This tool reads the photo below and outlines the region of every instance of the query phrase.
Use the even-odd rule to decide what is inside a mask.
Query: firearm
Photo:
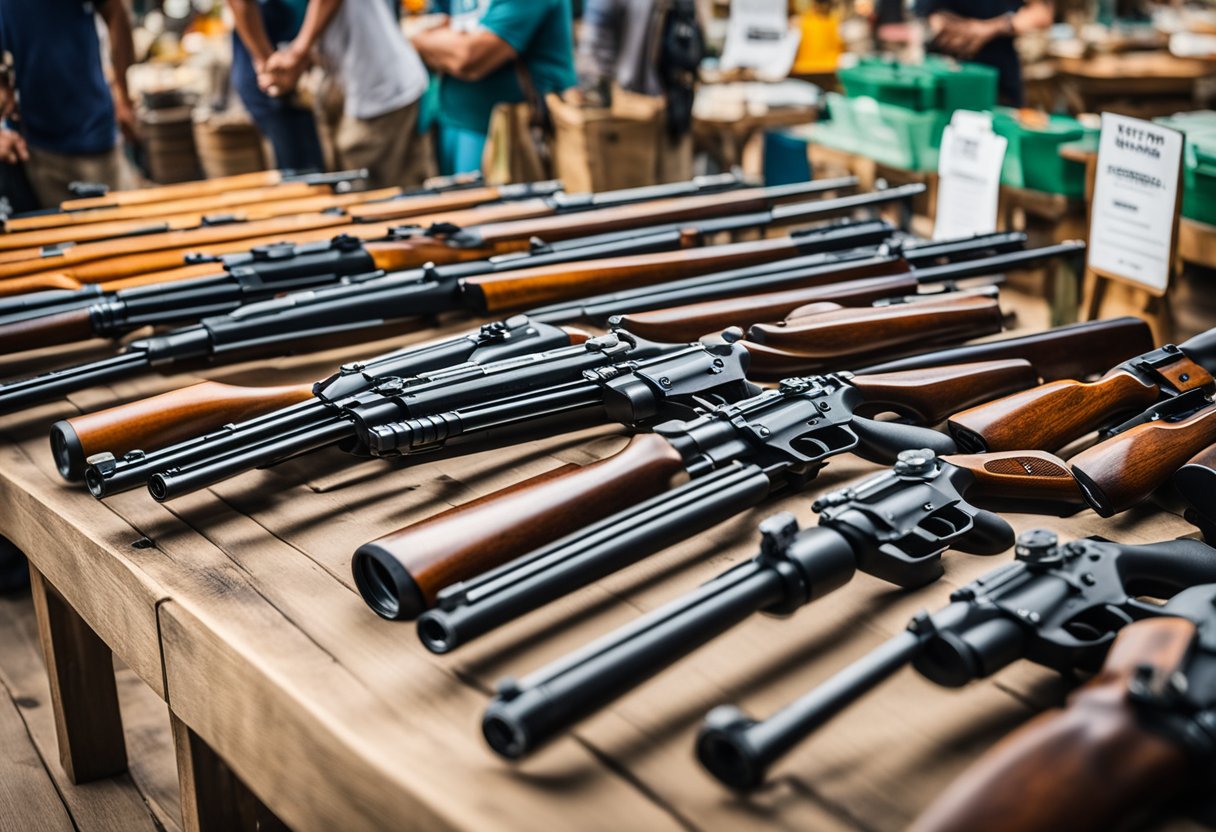
[[[1024,472],[989,477],[982,464],[971,468],[941,463],[931,450],[911,450],[900,453],[892,471],[867,479],[855,487],[816,501],[819,525],[801,532],[793,514],[781,513],[760,524],[761,544],[758,557],[732,568],[694,590],[523,679],[501,681],[483,720],[483,733],[494,751],[512,760],[527,755],[557,734],[757,612],[784,617],[845,585],[859,569],[904,589],[920,588],[942,576],[941,556],[949,549],[986,556],[1002,553],[1014,544],[1014,531],[1001,517],[968,503],[965,493],[981,476],[996,479],[1038,479]],[[1032,485],[1017,482],[1013,491],[1035,493]],[[419,628],[426,641],[425,630],[443,619],[433,618]],[[1013,457],[1002,461],[1019,466]]]
[[[224,193],[239,190],[296,183],[342,186],[366,178],[368,174],[366,168],[328,173],[284,171],[277,170],[257,172],[158,186],[127,191],[117,191],[64,201],[59,207],[59,212],[70,212],[100,208],[144,204]],[[41,211],[13,217],[35,216]]]
[[[1014,732],[981,757],[944,791],[913,825],[915,832],[943,832],[982,829],[1006,832],[1078,832],[1116,828],[1144,808],[1164,804],[1202,781],[1194,775],[1209,769],[1216,750],[1212,726],[1216,721],[1216,650],[1211,639],[1216,601],[1216,585],[1190,587],[1177,595],[1165,606],[1170,615],[1131,623],[1117,635],[1097,676],[1069,697],[1066,708],[1047,711]]]
[[[642,503],[471,579],[440,590],[433,608],[419,615],[416,629],[424,645],[435,653],[447,653],[501,626],[666,547],[691,536],[756,503],[764,495],[763,482],[756,476],[753,493],[730,486],[717,491],[690,485]],[[915,550],[914,541],[937,525],[965,532],[968,520],[956,511],[972,509],[962,499],[984,506],[1013,504],[1020,510],[1071,510],[1083,500],[1065,462],[1041,452],[937,456],[930,450],[902,452],[893,471],[870,478],[858,485],[823,497],[813,505],[817,512],[833,506],[827,517],[857,518],[841,506],[864,507],[867,515],[887,524],[879,508],[894,506],[884,540],[892,547],[858,557],[861,570],[906,587],[933,580],[938,574],[937,558],[946,547]],[[954,496],[942,498],[943,489]]]
[[[1160,402],[1195,390],[1210,397],[1216,390],[1211,371],[1216,368],[1216,328],[1176,346],[1171,344],[1124,361],[1092,383],[1069,380],[1057,381],[954,415],[948,427],[961,447],[971,452],[1036,448],[1053,452],[1097,429],[1105,436],[1150,417]],[[1118,420],[1138,411],[1145,411],[1121,428]]]
[[[465,335],[426,342],[362,361],[344,364],[333,374],[310,385],[269,388],[244,388],[205,382],[109,409],[56,422],[51,429],[51,447],[60,475],[72,482],[87,474],[86,483],[98,498],[145,484],[148,468],[155,469],[158,448],[173,447],[176,452],[190,452],[202,446],[223,447],[260,438],[273,439],[302,426],[321,425],[330,415],[330,403],[360,396],[388,379],[401,379],[415,385],[425,383],[431,376],[457,379],[477,377],[482,365],[583,343],[589,336],[576,330],[564,330],[519,316],[485,325]],[[144,449],[123,454],[123,449]],[[137,467],[142,475],[132,476]]]
[[[561,206],[526,201],[471,209],[460,217],[461,222],[487,222],[462,229],[463,239],[453,239],[461,226],[453,222],[453,209],[434,209],[429,200],[413,200],[415,218],[426,218],[437,237],[420,235],[413,240],[416,253],[411,264],[456,262],[524,249],[533,235],[555,240],[680,220],[726,216],[734,212],[759,212],[777,202],[852,187],[856,179],[843,178],[770,188],[755,188],[723,193],[712,193],[655,200],[652,188],[584,195],[582,199],[568,198]],[[142,254],[292,232],[290,226],[279,228],[287,219],[295,220],[297,232],[316,228],[358,225],[347,211],[340,213],[323,213],[142,235],[137,244],[127,239],[100,241],[43,253],[39,258],[0,263],[0,278],[13,278],[56,269],[82,279],[94,271],[82,267],[101,259],[122,254]],[[584,214],[594,208],[599,222],[581,224],[573,216]],[[650,212],[633,203],[639,199],[649,200]],[[120,276],[107,269],[107,279]],[[451,194],[436,197],[452,201]]]
[[[1212,445],[1194,456],[1176,472],[1173,478],[1174,487],[1188,505],[1184,517],[1203,531],[1204,539],[1211,543],[1216,543],[1216,445]]]
[[[268,200],[232,205],[222,211],[181,208],[175,202],[162,205],[148,206],[151,216],[111,220],[80,218],[71,225],[0,234],[0,251],[18,252],[25,248],[27,257],[34,251],[100,240],[134,237],[173,230],[186,230],[206,226],[257,221],[296,214],[322,212],[352,207],[373,200],[386,198],[401,192],[398,187],[341,194],[326,194],[322,188],[315,188],[316,193],[291,198]],[[132,245],[138,248],[139,240],[131,240]],[[241,191],[231,197],[244,196]],[[79,215],[65,214],[71,218]]]
[[[684,317],[727,322],[730,305],[709,305],[713,301],[737,296],[736,284],[745,279],[752,293],[784,291],[821,285],[824,281],[821,261],[807,260],[789,260],[780,271],[774,269],[702,275],[654,287],[613,292],[575,302],[557,304],[528,310],[538,320],[583,320],[602,323],[616,316],[694,305],[680,315]],[[917,265],[918,283],[943,282],[993,274],[1060,256],[1071,256],[1084,249],[1084,244],[1075,242],[1026,251],[1020,251],[1020,241],[981,237],[909,247],[889,247],[887,253],[899,266],[887,273],[906,272],[908,265]],[[777,308],[789,308],[790,299],[778,299]]]
[[[214,361],[255,354],[268,355],[289,353],[294,349],[316,349],[323,339],[366,338],[377,327],[391,327],[403,319],[433,316],[445,311],[470,310],[481,314],[506,312],[540,299],[554,300],[575,295],[592,286],[639,285],[705,270],[777,260],[819,245],[814,236],[791,236],[676,252],[522,269],[506,274],[477,275],[458,279],[418,279],[414,273],[372,274],[336,286],[294,293],[241,307],[228,314],[207,318],[196,324],[132,342],[112,357],[0,385],[0,411],[11,411],[79,389],[185,361]],[[833,214],[847,199],[854,208],[858,199],[880,202],[884,195],[866,195],[817,203],[820,211]],[[795,206],[808,216],[813,209]]]
[[[897,411],[922,424],[936,424],[961,403],[992,395],[993,391],[1031,384],[1035,373],[1025,361],[1010,361],[942,368],[934,372],[863,377],[844,374],[786,379],[779,387],[734,404],[716,407],[693,419],[659,424],[652,434],[635,435],[621,452],[586,466],[569,465],[444,512],[359,547],[351,561],[356,585],[365,600],[382,618],[411,619],[433,606],[441,589],[484,573],[597,522],[634,512],[656,511],[675,522],[683,535],[707,528],[755,505],[777,490],[802,487],[833,456],[850,451],[869,459],[891,461],[901,449],[927,447],[946,453],[955,449],[946,435],[921,426],[868,419],[856,413]],[[686,474],[691,481],[672,489],[672,479]]]
[[[1147,598],[1167,599],[1188,588],[1216,580],[1216,552],[1199,541],[1181,539],[1146,545],[1123,545],[1097,538],[1088,538],[1061,545],[1054,533],[1039,529],[1018,536],[1014,561],[953,592],[950,605],[932,615],[922,612],[913,619],[907,630],[765,720],[753,720],[731,705],[711,710],[697,739],[697,757],[712,774],[731,788],[748,791],[763,783],[770,765],[859,697],[909,663],[927,679],[945,687],[960,687],[991,674],[1023,658],[1065,674],[1096,671],[1119,630],[1131,621],[1171,614],[1168,607],[1150,603]]]

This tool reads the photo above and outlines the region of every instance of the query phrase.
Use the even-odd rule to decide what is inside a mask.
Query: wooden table
[[[949,555],[946,579],[921,592],[901,593],[866,575],[790,620],[751,619],[516,767],[500,761],[483,747],[477,725],[495,679],[522,674],[722,571],[756,551],[756,522],[780,508],[810,522],[810,496],[876,470],[854,459],[835,459],[806,495],[786,497],[629,568],[446,658],[426,653],[409,625],[379,620],[352,589],[348,558],[358,543],[567,460],[585,462],[618,448],[625,440],[610,429],[530,444],[516,450],[405,466],[352,461],[331,450],[240,477],[165,506],[133,491],[100,503],[58,480],[45,444],[46,424],[114,397],[124,400],[180,386],[188,376],[140,378],[0,420],[0,532],[25,550],[31,561],[64,763],[75,782],[119,773],[127,764],[113,692],[112,650],[167,702],[173,715],[186,828],[419,829],[900,829],[979,752],[1042,706],[1058,702],[1064,687],[1050,672],[1019,665],[961,691],[943,691],[904,671],[781,764],[775,786],[747,801],[726,794],[693,764],[690,745],[700,718],[713,704],[731,700],[764,715],[901,628],[916,609],[941,605],[951,590],[1007,559]],[[1145,509],[1105,522],[1088,512],[1066,521],[1011,515],[1019,530],[1046,524],[1073,536],[1097,532],[1131,543],[1187,534],[1191,528],[1174,514]],[[238,366],[205,374],[237,383],[291,383],[319,377],[344,358],[374,354],[398,342],[278,362],[274,370]]]
[[[1178,58],[1164,52],[1130,52],[1078,58],[1057,58],[1055,81],[1073,113],[1111,111],[1143,118],[1166,115],[1203,104],[1201,84],[1216,73],[1216,65],[1201,60]]]

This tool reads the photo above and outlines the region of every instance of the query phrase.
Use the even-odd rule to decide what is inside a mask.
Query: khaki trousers
[[[68,187],[70,183],[78,181],[104,184],[115,190],[129,190],[138,186],[135,173],[121,150],[121,145],[117,145],[109,151],[98,154],[62,154],[33,146],[29,146],[29,159],[25,164],[26,172],[35,195],[43,208],[52,208],[73,197]]]
[[[370,119],[358,119],[343,115],[334,134],[335,163],[338,169],[368,168],[369,174],[368,187],[373,188],[393,187],[414,188],[435,173],[436,168],[430,135],[418,135],[416,130],[420,107],[419,101]]]

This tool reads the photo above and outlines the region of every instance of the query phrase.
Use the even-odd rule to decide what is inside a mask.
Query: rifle
[[[55,422],[51,429],[52,454],[61,475],[72,482],[84,476],[91,491],[99,498],[145,484],[148,470],[134,477],[131,470],[141,464],[156,471],[156,448],[179,445],[178,452],[232,444],[230,437],[277,437],[303,425],[312,425],[328,416],[328,403],[363,394],[387,379],[406,379],[418,385],[429,376],[458,378],[477,375],[479,367],[510,358],[582,343],[588,337],[583,333],[532,322],[522,315],[505,320],[485,325],[465,335],[428,342],[362,361],[342,365],[334,374],[313,384],[282,388],[247,388],[204,382],[128,404]],[[146,448],[116,458],[105,452],[138,447]],[[155,436],[156,444],[145,441]]]
[[[661,345],[638,342],[621,333],[588,340],[584,344],[485,365],[469,378],[444,372],[412,385],[401,379],[387,379],[363,395],[332,403],[330,418],[320,430],[307,427],[257,443],[219,449],[203,445],[193,454],[177,454],[170,469],[159,463],[148,478],[148,490],[158,502],[171,500],[247,470],[272,465],[292,456],[337,443],[358,454],[368,432],[394,419],[426,424],[426,436],[415,438],[430,451],[443,446],[442,423],[455,407],[484,417],[487,410],[499,417],[475,432],[483,435],[492,429],[523,429],[527,439],[616,420],[632,428],[660,420],[698,412],[698,408],[738,400],[759,391],[745,379],[748,355],[740,345],[721,342],[714,344]],[[515,434],[504,439],[507,444],[517,441]]]
[[[1216,444],[1195,455],[1175,473],[1172,484],[1188,505],[1185,514],[1187,520],[1200,528],[1206,540],[1210,543],[1216,543]]]
[[[1121,628],[1134,620],[1172,615],[1169,603],[1161,607],[1145,598],[1184,600],[1186,589],[1216,581],[1216,551],[1199,541],[1181,539],[1146,545],[1123,545],[1093,537],[1060,545],[1056,534],[1040,529],[1018,536],[1014,561],[953,592],[950,605],[932,615],[922,612],[910,622],[908,629],[770,717],[756,722],[731,705],[715,708],[707,717],[696,743],[698,759],[717,779],[737,790],[750,790],[763,782],[768,766],[855,700],[909,663],[928,680],[945,687],[958,687],[990,675],[1022,658],[1065,674],[1096,671]]]
[[[1181,796],[1188,786],[1199,785],[1195,774],[1208,769],[1216,750],[1210,726],[1216,718],[1216,689],[1213,685],[1216,655],[1211,639],[1216,586],[1206,585],[1183,590],[1166,605],[1171,616],[1131,623],[1117,635],[1097,676],[1070,696],[1066,707],[1041,714],[987,752],[942,793],[911,827],[918,832],[944,832],[983,829],[1011,832],[1076,832],[1114,829],[1143,809]]]
[[[948,427],[962,448],[972,451],[1037,448],[1053,452],[1097,429],[1106,437],[1150,418],[1160,402],[1193,391],[1209,396],[1216,392],[1216,384],[1210,372],[1216,368],[1216,328],[1176,346],[1171,344],[1124,361],[1091,384],[1072,380],[1057,381],[954,415]],[[1139,410],[1144,412],[1120,426],[1117,420]]]
[[[591,525],[467,581],[440,590],[432,608],[418,616],[417,627],[421,642],[434,653],[447,653],[561,597],[712,526],[729,516],[759,503],[765,494],[760,478],[746,484],[738,477],[718,491],[690,483]],[[889,504],[905,515],[889,522],[890,549],[866,555],[858,568],[904,587],[930,582],[941,572],[936,560],[946,546],[922,552],[909,550],[917,536],[940,521],[956,531],[966,531],[967,521],[953,513],[972,509],[963,499],[989,507],[998,502],[1026,510],[1071,509],[1083,501],[1064,461],[1039,451],[969,456],[957,455],[938,457],[929,449],[900,453],[894,471],[868,479],[858,485],[815,501],[815,511],[834,506],[832,518],[845,513],[839,506],[867,506],[867,514],[880,519],[879,507]],[[954,497],[942,498],[943,487]]]
[[[421,255],[431,252],[436,263],[474,259],[523,248],[533,235],[551,240],[564,239],[605,231],[644,227],[649,223],[724,216],[736,211],[755,213],[777,202],[854,186],[856,179],[844,178],[770,188],[745,189],[727,193],[711,193],[715,185],[710,183],[711,194],[654,200],[654,188],[636,189],[567,198],[562,205],[524,201],[467,210],[458,217],[438,215],[458,213],[425,199],[412,200],[414,218],[426,218],[439,238],[418,235],[414,247],[420,252],[411,265],[418,266],[429,260]],[[297,231],[358,225],[346,211],[339,213],[325,213],[142,235],[137,248],[129,239],[101,241],[35,254],[34,259],[0,263],[0,278],[20,277],[51,270],[66,271],[78,278],[95,272],[81,267],[107,257],[137,252],[142,254],[292,232],[292,226],[278,227],[288,219],[295,220]],[[456,218],[463,222],[485,222],[490,237],[480,246],[482,253],[478,256],[473,245],[447,245],[444,241],[457,229]],[[599,224],[581,225],[571,217],[596,208]],[[632,203],[637,199],[649,199],[653,214]],[[456,196],[441,194],[433,199],[451,202]],[[465,229],[474,236],[483,225]],[[106,278],[121,276],[107,269]],[[368,223],[376,228],[384,224]]]
[[[914,425],[874,421],[856,413],[896,410],[925,425],[938,422],[959,404],[1032,382],[1035,373],[1025,361],[1009,361],[941,368],[934,372],[864,377],[845,374],[788,379],[750,399],[712,409],[693,419],[659,424],[652,434],[634,436],[621,452],[586,466],[569,465],[439,514],[361,546],[351,560],[356,586],[373,611],[388,619],[414,618],[434,605],[441,589],[481,574],[600,521],[623,527],[610,519],[637,511],[624,524],[653,511],[672,521],[684,535],[708,527],[753,506],[777,490],[803,487],[832,456],[851,451],[868,459],[890,460],[904,448],[929,447],[947,453],[955,448],[943,433]],[[686,474],[691,480],[671,490],[671,480]]]
[[[500,313],[538,298],[555,299],[576,295],[588,285],[640,285],[702,270],[775,260],[819,245],[813,233],[671,253],[607,259],[584,263],[522,269],[508,274],[475,276],[457,279],[417,279],[409,273],[366,275],[342,285],[299,292],[241,307],[228,314],[207,318],[197,324],[131,342],[116,356],[0,385],[0,412],[20,408],[82,388],[137,374],[152,366],[163,367],[186,361],[227,359],[236,354],[285,354],[297,348],[316,349],[323,338],[367,338],[371,328],[392,326],[401,320],[466,309],[482,313]],[[815,209],[798,205],[804,216],[839,211],[844,201],[854,208],[859,200],[882,201],[884,194],[822,201]]]
[[[331,195],[320,187],[313,189],[314,193],[294,197],[235,204],[222,211],[183,207],[173,203],[158,205],[149,206],[151,216],[128,219],[107,220],[80,218],[70,225],[0,234],[0,251],[12,252],[12,259],[34,259],[42,249],[107,239],[136,237],[173,230],[186,230],[206,226],[257,221],[296,214],[322,212],[351,207],[373,200],[385,198],[400,192],[399,187]],[[138,246],[139,240],[131,240],[133,246]],[[230,197],[244,196],[244,191]]]
[[[263,171],[152,187],[135,190],[110,192],[101,195],[68,200],[60,204],[59,211],[69,212],[109,207],[155,203],[174,199],[191,198],[252,188],[265,187],[301,182],[316,185],[346,185],[357,180],[365,179],[369,173],[365,169],[327,173],[282,171]],[[35,215],[39,213],[16,215],[20,217]]]
[[[554,321],[584,320],[600,324],[618,316],[704,303],[738,296],[736,286],[745,279],[753,293],[783,291],[820,285],[823,281],[820,261],[807,260],[789,260],[779,274],[774,270],[737,271],[697,276],[658,287],[613,292],[587,299],[531,309],[528,314],[539,320]],[[1027,251],[1019,250],[1021,241],[980,237],[912,247],[889,247],[886,254],[906,272],[906,264],[917,264],[920,283],[943,282],[993,274],[1009,268],[1024,266],[1059,256],[1075,255],[1085,244],[1073,242]],[[687,310],[690,319],[704,314],[705,320],[728,321],[723,306],[697,307]],[[779,304],[785,309],[787,300]]]

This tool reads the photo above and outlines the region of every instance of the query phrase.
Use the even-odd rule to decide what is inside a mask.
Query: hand
[[[127,96],[116,93],[114,97],[115,118],[121,133],[126,141],[131,144],[137,144],[140,139],[140,130],[134,108]]]
[[[300,78],[307,66],[306,53],[288,47],[275,52],[267,59],[258,71],[257,81],[260,88],[268,95],[278,97],[290,94],[297,86]]]
[[[15,164],[28,160],[29,156],[27,145],[23,137],[14,131],[0,128],[0,162],[8,164]]]
[[[972,58],[988,43],[1004,31],[1007,25],[1002,17],[988,20],[960,17],[952,15],[941,15],[941,24],[934,41],[935,45],[943,52],[964,59]]]

